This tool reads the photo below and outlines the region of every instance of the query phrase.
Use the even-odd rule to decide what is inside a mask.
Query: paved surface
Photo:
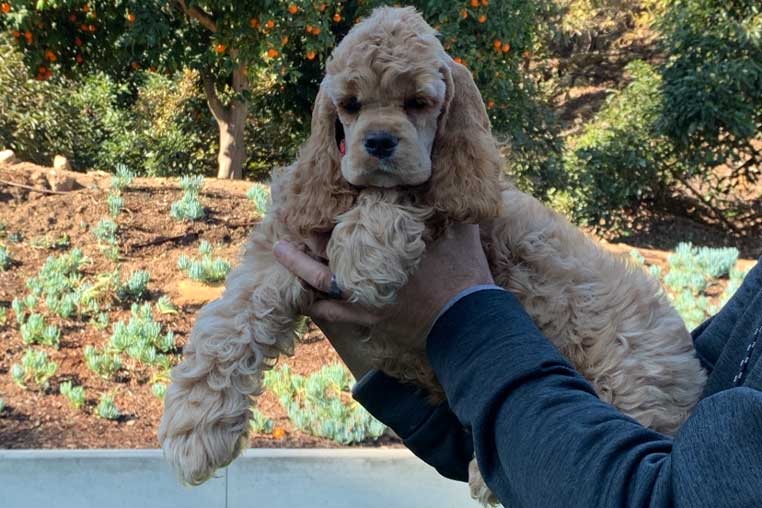
[[[277,450],[251,449],[227,468],[218,472],[218,477],[199,487],[191,488],[180,486],[158,450],[0,450],[0,507],[11,508],[244,508],[475,508],[480,505],[469,498],[466,484],[446,480],[405,450],[354,449],[346,450]]]

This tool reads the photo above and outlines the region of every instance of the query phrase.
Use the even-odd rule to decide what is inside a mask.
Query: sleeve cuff
[[[426,394],[414,385],[400,382],[379,370],[374,369],[365,374],[355,385],[352,390],[353,398],[369,411],[376,418],[391,428],[403,440],[408,438],[428,420],[435,409],[429,402]]]

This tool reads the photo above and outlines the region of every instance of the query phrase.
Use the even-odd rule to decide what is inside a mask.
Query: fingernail
[[[281,257],[286,254],[287,251],[290,246],[286,241],[282,240],[278,240],[273,246],[273,254],[277,257]]]

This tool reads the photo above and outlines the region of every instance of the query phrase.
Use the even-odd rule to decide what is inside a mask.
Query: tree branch
[[[202,78],[203,86],[207,100],[208,107],[217,121],[228,122],[229,120],[229,109],[225,107],[219,98],[213,77],[207,73],[202,73]]]
[[[207,13],[199,7],[195,6],[188,7],[185,0],[177,0],[180,7],[185,14],[190,17],[197,20],[201,25],[205,27],[213,33],[217,33],[217,23],[213,16]]]

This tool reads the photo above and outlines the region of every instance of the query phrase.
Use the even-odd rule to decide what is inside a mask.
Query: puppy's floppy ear
[[[355,193],[341,175],[340,162],[340,154],[337,142],[336,126],[338,119],[336,108],[325,90],[325,83],[322,83],[313,110],[310,137],[301,149],[299,159],[291,169],[283,190],[284,194],[284,204],[280,217],[286,223],[290,230],[305,236],[313,232],[326,231],[332,228],[338,215],[350,208],[354,200]]]
[[[447,57],[441,71],[446,84],[446,93],[444,109],[440,118],[432,152],[432,169],[431,186],[426,197],[428,203],[457,222],[478,223],[499,216],[501,204],[499,179],[503,162],[497,144],[490,131],[490,123],[482,98],[468,69]]]

